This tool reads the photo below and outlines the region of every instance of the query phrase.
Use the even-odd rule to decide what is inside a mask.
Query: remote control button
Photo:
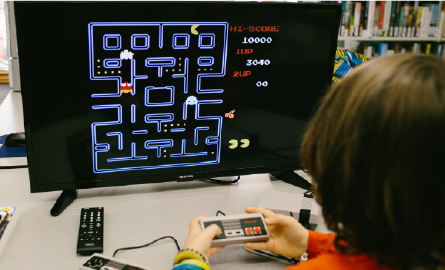
[[[261,228],[259,227],[255,227],[254,230],[255,234],[260,234],[261,232]]]
[[[246,228],[246,230],[245,228],[246,234],[251,235],[249,234],[253,234],[253,232],[252,228],[248,227],[250,228]]]
[[[99,223],[97,223],[96,226],[99,227],[102,225]]]
[[[88,227],[84,224],[80,226],[83,228]]]

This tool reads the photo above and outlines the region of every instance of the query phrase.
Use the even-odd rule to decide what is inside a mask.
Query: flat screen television
[[[15,1],[15,12],[20,70],[31,192],[41,192],[160,182],[294,170],[301,168],[299,153],[301,139],[312,112],[331,81],[342,5],[304,3],[210,2],[21,2]]]

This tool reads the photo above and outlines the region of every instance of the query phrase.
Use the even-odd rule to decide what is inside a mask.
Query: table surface
[[[10,205],[19,206],[20,216],[16,226],[0,258],[0,270],[21,269],[77,269],[89,257],[76,255],[77,236],[80,219],[80,209],[86,207],[104,207],[104,254],[111,256],[116,249],[124,247],[142,245],[164,236],[174,236],[182,248],[188,234],[190,219],[200,215],[214,216],[218,209],[228,215],[243,214],[246,206],[257,206],[265,193],[274,190],[295,193],[304,193],[303,189],[288,184],[274,178],[267,174],[242,176],[238,184],[222,185],[202,181],[180,182],[173,182],[80,190],[78,198],[63,212],[57,217],[50,216],[50,210],[61,192],[30,193],[28,169],[0,170],[0,205]],[[244,269],[284,269],[287,265],[245,251],[241,244],[226,247],[209,259],[213,270]],[[145,248],[119,252],[116,257],[131,262],[156,269],[171,269],[173,259],[178,250],[172,240],[166,239]],[[23,130],[23,118],[20,93],[11,92],[0,107],[0,135]],[[316,231],[327,232],[324,223],[321,219]]]

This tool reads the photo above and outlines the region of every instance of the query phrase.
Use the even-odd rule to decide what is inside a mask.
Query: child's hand
[[[212,224],[212,225],[203,230],[202,229],[200,223],[201,218],[205,217],[205,215],[200,216],[196,217],[190,222],[190,230],[184,246],[184,248],[188,248],[192,249],[197,250],[208,257],[214,254],[224,247],[210,247],[212,241],[214,237],[220,235],[222,232],[220,228],[216,224]]]
[[[267,250],[286,257],[299,258],[307,250],[309,233],[297,220],[292,217],[278,214],[266,209],[257,207],[248,207],[244,210],[248,213],[262,213],[264,217],[270,237],[267,242],[245,243],[245,247],[254,250]]]

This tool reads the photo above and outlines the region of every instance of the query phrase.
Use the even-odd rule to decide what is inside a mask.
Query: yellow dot
[[[181,71],[181,69],[178,70]]]
[[[210,154],[214,154],[214,152],[213,152]]]
[[[203,70],[206,71],[206,69]]]
[[[181,66],[181,63],[179,63],[179,66]]]
[[[171,126],[174,126],[172,123]]]
[[[104,74],[107,74],[107,71],[104,71]]]
[[[166,157],[166,155],[163,156]]]
[[[201,69],[198,69],[198,71],[201,71]]]
[[[172,69],[172,72],[176,71],[174,70],[176,69]]]
[[[100,59],[97,59],[97,62],[100,62]]]
[[[100,68],[100,66],[97,66],[97,68]]]
[[[184,122],[184,126],[186,126],[186,124]]]
[[[121,73],[120,69],[118,72],[119,73]]]
[[[168,72],[168,69],[166,69],[166,72]]]
[[[177,126],[180,126],[180,124],[177,124]]]
[[[209,69],[212,70],[212,68]]]
[[[166,128],[164,131],[165,132],[167,132]]]
[[[165,124],[164,127],[167,127],[167,124]]]
[[[166,150],[164,150],[164,152],[165,154]]]
[[[111,71],[112,74],[114,74],[114,71]]]
[[[100,74],[100,72],[97,72],[97,74]]]
[[[134,53],[131,54],[134,55]]]
[[[181,58],[178,59],[181,60]]]

